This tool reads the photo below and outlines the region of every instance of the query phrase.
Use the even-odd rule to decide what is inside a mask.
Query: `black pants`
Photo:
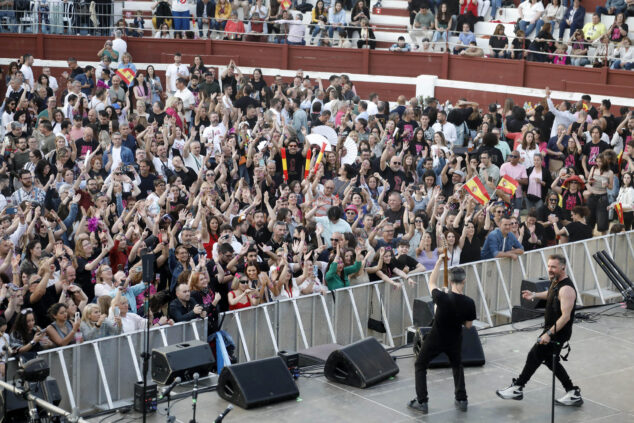
[[[419,402],[428,402],[428,395],[426,377],[428,367],[430,362],[438,355],[443,352],[448,356],[452,368],[455,388],[455,399],[460,401],[467,400],[467,396],[464,377],[464,372],[461,360],[461,338],[451,344],[445,344],[440,341],[437,335],[430,334],[425,340],[415,364],[415,385],[417,398]]]
[[[594,229],[595,223],[599,232],[604,232],[609,229],[608,210],[607,212],[608,200],[608,194],[591,194],[588,199],[586,205],[590,210],[590,215],[587,217],[586,222],[592,230]]]
[[[553,344],[538,344],[536,343],[528,354],[526,363],[519,377],[516,381],[516,385],[524,387],[541,364],[545,364],[552,372],[552,362],[553,348],[557,356],[555,364],[555,375],[567,392],[575,388],[569,376],[560,362],[559,356],[561,349],[561,345],[556,346]]]
[[[634,212],[630,211],[631,212],[625,212],[623,213],[624,217],[624,222],[625,230],[627,230],[627,231],[631,230],[633,221],[634,221]]]

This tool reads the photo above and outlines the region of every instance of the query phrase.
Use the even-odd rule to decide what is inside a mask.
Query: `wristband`
[[[552,338],[554,334],[553,334],[551,330],[549,329],[546,333],[548,336]]]

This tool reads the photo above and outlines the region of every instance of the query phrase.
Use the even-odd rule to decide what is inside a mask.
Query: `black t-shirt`
[[[207,264],[207,269],[209,276],[210,281],[209,286],[213,292],[219,293],[221,295],[221,299],[217,305],[218,312],[223,312],[228,311],[229,304],[228,303],[228,293],[230,290],[231,282],[223,283],[219,283],[218,278],[218,266],[214,260],[209,260]],[[220,265],[225,273],[227,272],[226,266]]]
[[[87,259],[86,258],[78,257],[77,260],[76,277],[75,284],[79,285],[82,289],[91,302],[95,295],[94,290],[94,284],[92,280],[92,276],[91,271],[86,269],[85,266],[96,258],[100,252],[100,251],[93,253],[93,256]]]
[[[414,270],[418,264],[418,261],[410,256],[406,254],[400,254],[396,259],[396,268],[405,271],[404,269],[407,267],[407,272],[410,272]]]
[[[401,169],[395,172],[387,165],[383,173],[384,178],[388,181],[390,185],[390,189],[396,191],[400,193],[401,191],[401,184],[405,181],[406,177],[405,173]]]
[[[175,170],[174,174],[181,178],[182,183],[187,187],[191,186],[195,183],[198,178],[196,172],[192,169],[188,167],[188,172],[182,171],[184,170],[176,171]]]
[[[596,165],[596,159],[600,153],[610,148],[610,147],[607,143],[603,141],[599,141],[599,143],[595,144],[593,142],[589,142],[584,145],[582,149],[582,153],[586,158],[586,162],[588,169]]]
[[[483,244],[481,233],[476,232],[473,237],[471,241],[466,236],[464,243],[460,256],[460,264],[470,263],[481,260],[481,251]]]
[[[98,143],[94,138],[90,141],[87,141],[82,138],[78,138],[75,142],[78,154],[78,156],[83,156],[87,155],[89,151],[91,152],[96,150]]]
[[[507,45],[509,44],[508,39],[506,36],[500,36],[492,35],[489,40],[489,45],[493,50],[497,52],[501,50]]]
[[[249,226],[247,230],[247,235],[253,238],[256,244],[257,245],[266,243],[270,239],[272,235],[265,224],[261,229],[258,229],[253,226]]]
[[[403,219],[405,209],[402,206],[398,211],[394,211],[389,208],[385,211],[385,216],[389,222],[394,224],[394,234],[395,236],[404,234],[404,230]]]
[[[239,108],[240,108],[243,114],[246,115],[246,111],[248,106],[251,105],[256,108],[260,106],[259,102],[251,97],[249,96],[243,96],[234,102],[234,107]]]
[[[592,229],[589,225],[579,222],[573,222],[565,226],[565,227],[569,235],[569,242],[573,242],[588,239],[593,237]]]
[[[60,295],[57,291],[55,285],[51,285],[46,289],[45,293],[40,300],[34,303],[30,303],[31,292],[26,292],[24,296],[23,305],[22,309],[32,308],[35,318],[36,324],[41,327],[44,328],[52,322],[48,315],[48,311],[49,307],[58,302]]]
[[[303,155],[299,152],[294,154],[290,154],[288,148],[286,151],[286,157],[289,183],[293,181],[301,181],[303,173],[305,166],[305,159]],[[282,157],[279,153],[274,157],[276,163],[277,173],[283,175]]]
[[[139,185],[140,193],[137,197],[137,199],[143,199],[147,197],[147,196],[154,191],[154,182],[158,177],[150,172],[146,177],[139,175],[141,182]]]
[[[458,294],[452,292],[446,293],[438,289],[434,289],[432,293],[433,302],[437,305],[432,331],[443,337],[439,338],[446,343],[451,343],[461,339],[462,325],[466,322],[476,320],[476,312],[474,300],[464,295]]]
[[[552,214],[555,215],[561,222],[565,218],[563,210],[557,205],[554,210],[550,210],[545,204],[537,210],[538,218],[537,216],[538,221],[543,222],[548,222],[548,216]],[[552,226],[552,225],[544,226],[542,242],[545,244],[544,245],[548,242],[556,239],[556,235]]]

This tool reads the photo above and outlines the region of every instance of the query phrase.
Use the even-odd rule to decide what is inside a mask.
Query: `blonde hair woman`
[[[121,317],[115,316],[113,320],[108,319],[106,314],[101,313],[99,305],[95,304],[90,304],[85,307],[80,327],[83,338],[87,341],[120,334],[122,330],[122,326]]]

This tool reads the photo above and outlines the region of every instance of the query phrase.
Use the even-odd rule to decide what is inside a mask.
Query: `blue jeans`
[[[634,62],[626,63],[622,69],[621,64],[622,63],[620,59],[616,59],[611,66],[611,69],[615,69],[619,70],[621,69],[630,70],[634,68]]]
[[[499,8],[501,8],[502,4],[502,0],[491,0],[491,19],[494,20],[496,19],[496,15]]]
[[[446,42],[447,40],[447,31],[442,31],[444,32],[438,31],[434,31],[433,37],[432,38],[432,42],[436,42],[442,40]]]
[[[607,8],[602,6],[597,6],[595,10],[595,11],[599,16],[599,17],[603,14],[609,14],[609,12]],[[613,15],[615,15],[615,16],[620,13],[624,13],[626,11],[627,7],[623,7],[621,8],[615,8]]]
[[[542,19],[539,19],[536,24],[535,33],[538,34],[539,34],[542,28],[545,23]],[[551,36],[554,32],[556,24],[557,26],[557,21],[553,20],[551,22],[550,20],[551,28],[551,32],[550,30]]]
[[[570,28],[570,34],[574,34],[574,32],[578,29],[582,29],[582,26],[578,26],[573,23],[571,26],[568,26],[567,21],[566,23],[565,19],[560,22],[559,34],[559,38],[562,39],[566,29]]]
[[[189,17],[190,19],[190,11],[184,11],[179,12],[175,11],[172,11],[173,21],[173,26],[175,31],[188,31],[190,28]]]
[[[341,38],[345,38],[345,34],[346,32],[345,27],[337,27],[337,31],[339,35]],[[335,27],[331,25],[329,26],[328,27],[328,32],[329,38],[333,38]]]
[[[497,51],[493,50],[493,57],[496,58],[508,59],[510,56],[509,52],[507,51]]]
[[[571,64],[574,66],[584,66],[591,63],[587,57],[574,57],[576,58],[571,58]]]
[[[533,31],[536,27],[537,26],[537,22],[531,24],[529,21],[521,20],[519,22],[519,28],[523,31],[525,32],[525,36],[528,37]]]
[[[293,42],[286,40],[286,44],[291,45],[306,45],[305,39],[300,42]]]
[[[199,31],[199,36],[202,37],[203,35],[203,18],[197,18],[197,24]],[[209,20],[209,31],[211,31],[214,26],[215,20],[212,18],[208,18]]]

